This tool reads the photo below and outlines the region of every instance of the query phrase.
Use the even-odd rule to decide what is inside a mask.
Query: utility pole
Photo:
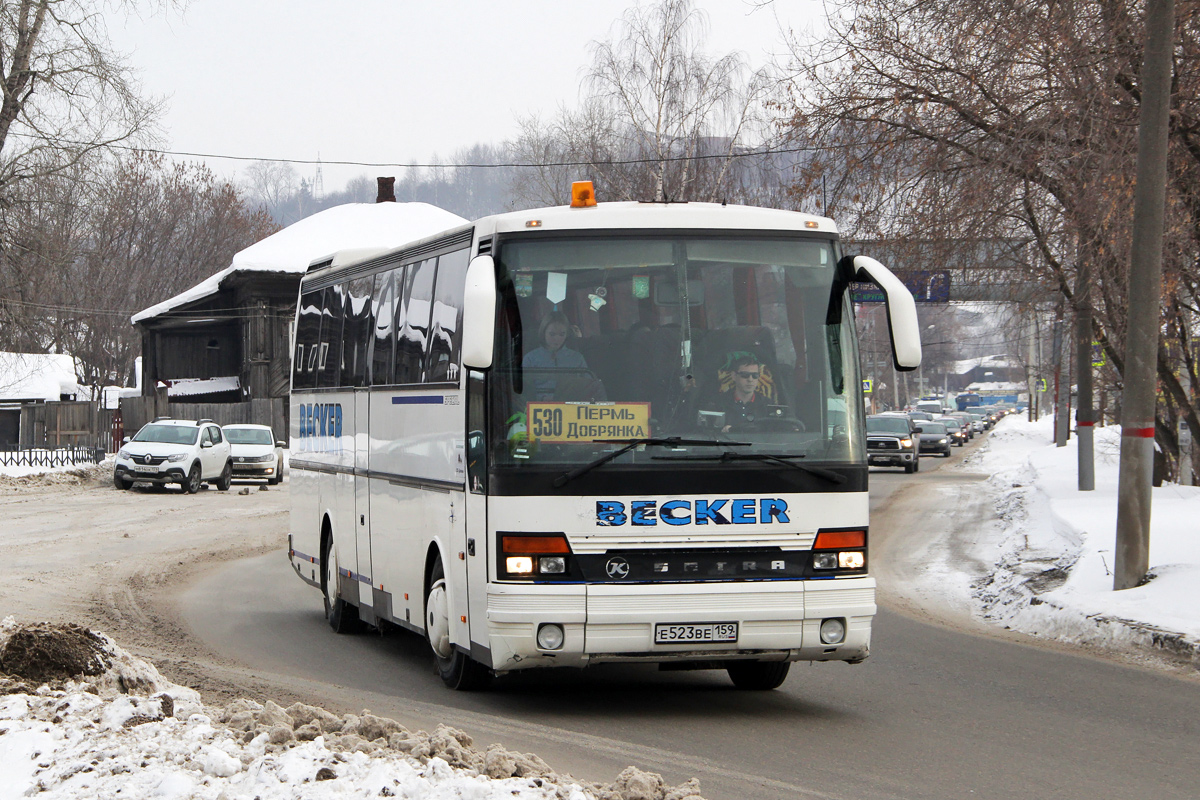
[[[1077,445],[1077,487],[1079,491],[1093,491],[1095,487],[1094,456],[1094,429],[1092,353],[1092,312],[1090,296],[1091,274],[1091,261],[1090,248],[1084,246],[1079,252],[1075,290],[1077,401],[1076,417]]]
[[[1055,441],[1056,447],[1065,447],[1068,439],[1069,421],[1069,373],[1065,375],[1067,365],[1064,356],[1064,303],[1060,300],[1057,308],[1053,331],[1054,395],[1054,421]]]
[[[1122,431],[1119,473],[1114,590],[1137,587],[1148,572],[1156,392],[1156,373],[1162,277],[1161,270],[1168,141],[1168,129],[1174,34],[1174,0],[1147,0],[1134,212],[1128,294],[1128,325],[1125,350],[1126,365],[1121,417]]]

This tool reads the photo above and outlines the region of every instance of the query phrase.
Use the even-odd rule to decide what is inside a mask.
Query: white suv
[[[115,458],[114,485],[121,490],[129,489],[135,482],[143,481],[158,484],[177,483],[189,493],[197,493],[204,482],[209,482],[221,490],[228,490],[232,477],[231,446],[218,425],[211,420],[196,421],[160,418],[143,426],[132,439],[127,439]]]

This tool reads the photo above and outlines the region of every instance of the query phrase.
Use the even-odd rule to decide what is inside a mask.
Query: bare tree
[[[750,71],[740,53],[711,58],[703,52],[707,18],[688,0],[661,0],[652,6],[631,8],[621,19],[616,37],[594,44],[586,94],[578,110],[562,109],[552,121],[526,118],[513,150],[525,163],[545,165],[533,180],[522,174],[520,190],[526,198],[561,202],[568,181],[586,174],[599,182],[605,195],[616,199],[670,200],[738,200],[746,186],[743,175],[753,164],[740,162],[749,141],[759,145],[763,135],[764,102],[772,83],[766,70]]]
[[[129,67],[111,47],[100,5],[86,0],[18,0],[0,3],[0,84],[3,94],[0,104],[0,201],[8,200],[13,183],[69,168],[96,151],[147,133],[159,109],[158,103],[143,97]]]

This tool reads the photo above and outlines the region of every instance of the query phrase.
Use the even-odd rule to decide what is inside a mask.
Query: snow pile
[[[1140,587],[1118,592],[1113,590],[1120,438],[1119,426],[1095,429],[1095,491],[1081,493],[1077,488],[1077,437],[1072,437],[1066,447],[1055,447],[1051,417],[1031,423],[1014,415],[1001,422],[981,449],[965,460],[961,468],[992,473],[986,487],[999,518],[992,530],[979,533],[978,558],[996,565],[990,574],[973,582],[973,596],[980,616],[1026,633],[1112,649],[1157,648],[1200,664],[1200,536],[1195,535],[1195,521],[1200,515],[1200,487],[1165,485],[1152,491],[1149,580]]]
[[[43,466],[30,466],[0,465],[0,490],[63,485],[89,486],[105,482],[111,484],[114,460],[110,454],[101,464],[91,464],[63,465],[50,468]]]
[[[696,779],[668,788],[658,775],[629,767],[610,785],[585,785],[556,773],[537,756],[511,752],[496,744],[479,751],[468,734],[441,725],[432,733],[409,731],[394,721],[366,713],[338,717],[318,707],[297,703],[287,708],[240,698],[224,708],[205,707],[196,691],[167,682],[152,665],[128,654],[105,635],[72,625],[20,625],[10,617],[0,624],[0,670],[11,675],[0,681],[0,800],[39,796],[49,800],[84,797],[165,798],[216,800],[279,800],[354,797],[597,800],[700,800]]]

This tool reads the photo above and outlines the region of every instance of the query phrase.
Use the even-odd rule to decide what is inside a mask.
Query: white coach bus
[[[850,282],[872,281],[884,289],[897,369],[914,369],[921,361],[915,303],[899,279],[871,258],[844,256],[832,221],[795,212],[709,204],[595,203],[589,184],[575,184],[571,206],[498,214],[382,254],[342,253],[313,264],[303,279],[297,313],[291,413],[291,504],[289,558],[298,576],[324,593],[327,618],[336,631],[395,625],[427,637],[445,684],[466,690],[513,669],[646,661],[677,669],[724,668],[738,687],[769,690],[782,683],[793,660],[862,662],[868,655],[876,604],[868,556],[868,470]]]

